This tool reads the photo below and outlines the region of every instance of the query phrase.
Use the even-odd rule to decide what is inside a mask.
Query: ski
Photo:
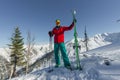
[[[74,37],[75,49],[76,57],[77,65],[77,69],[82,70],[82,68],[80,64],[79,54],[78,53],[78,47],[79,49],[78,45],[79,47],[77,37],[76,25],[76,22],[74,21]],[[76,19],[75,17],[76,11],[75,10],[73,11],[72,12],[73,20],[77,20]]]

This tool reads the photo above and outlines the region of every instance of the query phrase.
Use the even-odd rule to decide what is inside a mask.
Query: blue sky
[[[77,26],[78,36],[80,37],[84,37],[84,28],[86,25],[88,36],[90,37],[96,34],[107,32],[120,32],[120,23],[117,23],[116,20],[120,19],[120,0],[0,0],[0,43],[0,47],[6,46],[7,43],[8,45],[10,41],[10,37],[11,37],[15,27],[18,26],[19,26],[23,37],[26,44],[27,32],[30,31],[31,33],[35,38],[36,45],[38,43],[45,43],[49,41],[48,31],[53,29],[52,28],[55,26],[55,21],[56,19],[60,19],[61,21],[61,25],[70,25],[72,21],[72,17],[71,10],[74,10],[74,8],[77,12],[76,16],[77,20]],[[73,30],[71,31],[65,32],[65,41],[69,40],[73,38]]]

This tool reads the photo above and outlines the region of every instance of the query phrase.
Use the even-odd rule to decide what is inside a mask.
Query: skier
[[[56,21],[56,25],[53,29],[53,30],[48,32],[48,33],[50,37],[54,36],[54,52],[56,65],[55,66],[56,68],[60,66],[60,62],[59,49],[61,52],[64,63],[64,66],[69,69],[71,68],[71,67],[68,56],[66,52],[66,50],[64,42],[64,32],[72,29],[73,28],[75,23],[76,23],[76,19],[73,19],[73,21],[71,25],[69,26],[62,26],[60,25],[60,21],[58,18]]]

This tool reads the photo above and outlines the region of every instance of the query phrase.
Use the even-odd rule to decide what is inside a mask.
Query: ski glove
[[[53,36],[52,31],[49,31],[48,33],[51,38]]]
[[[73,22],[75,22],[76,24],[77,21],[74,17]]]

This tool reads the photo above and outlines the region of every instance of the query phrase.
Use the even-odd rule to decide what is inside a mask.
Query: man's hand
[[[51,38],[53,36],[52,31],[49,31],[48,33]]]
[[[76,23],[78,21],[76,19],[72,19],[74,20],[72,21]]]

